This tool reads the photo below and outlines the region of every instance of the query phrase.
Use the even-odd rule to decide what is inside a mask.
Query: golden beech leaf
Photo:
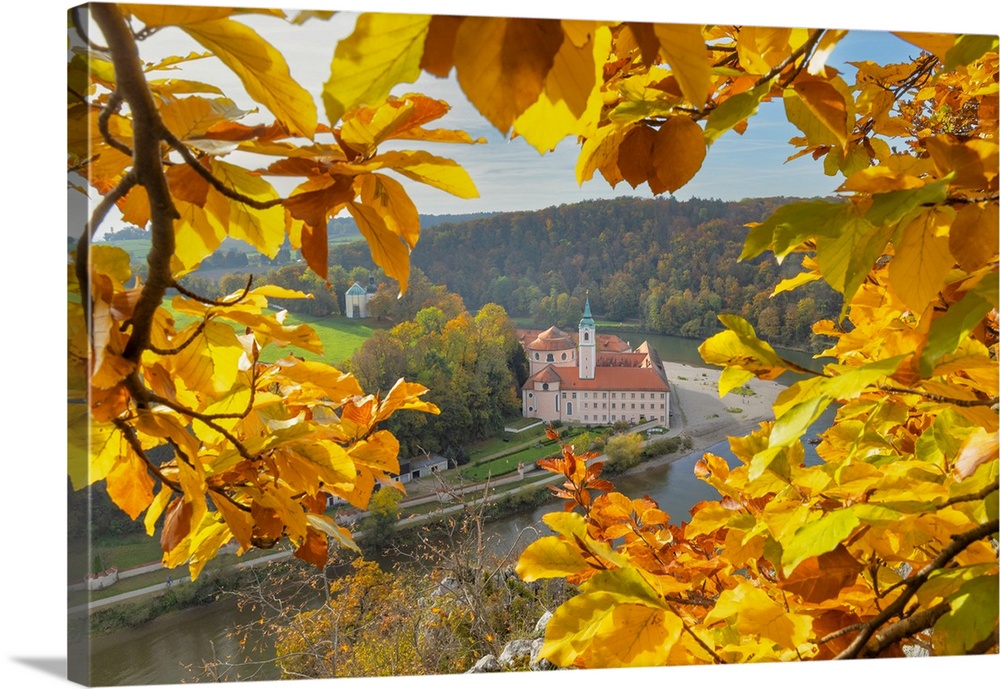
[[[966,479],[973,474],[979,466],[986,462],[998,459],[998,435],[995,431],[991,433],[982,428],[977,428],[962,444],[960,452],[954,464],[953,471],[960,480]]]
[[[420,399],[420,397],[427,393],[428,389],[420,384],[407,382],[400,378],[393,386],[386,397],[379,405],[375,423],[386,419],[395,412],[404,409],[421,411],[437,415],[441,411],[432,403]]]
[[[670,117],[660,128],[654,140],[651,162],[654,168],[654,174],[649,179],[649,186],[655,195],[668,191],[672,193],[684,186],[700,169],[706,156],[707,150],[701,127],[688,117]]]
[[[848,111],[844,96],[835,86],[825,79],[800,77],[794,83],[793,88],[798,96],[842,146],[846,144],[848,133]]]
[[[893,288],[906,305],[915,313],[922,314],[932,300],[944,286],[945,279],[954,262],[949,250],[948,231],[956,212],[949,208],[934,208],[919,215],[902,229],[900,239],[895,242],[896,252],[889,264],[889,280]]]
[[[281,53],[248,26],[228,19],[217,19],[209,21],[180,25],[182,29],[216,56],[239,77],[250,96],[269,109],[291,134],[312,138],[317,127],[317,111],[312,95],[292,79],[287,63]]]
[[[172,501],[167,509],[160,541],[164,554],[172,552],[189,535],[191,528],[191,517],[193,513],[193,504],[179,497]]]
[[[432,155],[424,151],[393,151],[373,157],[370,162],[380,167],[386,167],[414,180],[442,190],[460,198],[469,199],[478,197],[478,192],[473,181],[465,169],[452,160]]]
[[[457,29],[453,53],[458,81],[469,100],[505,136],[510,130],[514,120],[538,100],[563,39],[563,32],[559,20],[521,18],[467,17]]]
[[[372,208],[381,216],[387,228],[399,236],[411,250],[416,246],[420,232],[420,221],[417,209],[401,184],[390,177],[376,173],[368,175],[360,175],[354,182],[362,204]]]
[[[135,519],[153,502],[153,488],[156,484],[150,475],[145,463],[134,454],[128,453],[119,459],[107,476],[108,495],[130,518]]]
[[[964,204],[957,212],[948,236],[948,248],[961,267],[970,272],[980,269],[995,261],[1000,250],[1000,218],[995,207],[983,204]]]
[[[453,49],[457,32],[465,17],[457,16],[433,15],[429,24],[423,54],[420,61],[420,66],[423,70],[441,78],[447,77],[453,66]]]
[[[284,240],[284,214],[280,206],[276,205],[263,209],[257,209],[238,201],[229,200],[230,211],[227,220],[227,228],[229,236],[246,241],[268,257],[274,259]],[[279,196],[272,185],[259,176],[252,174],[244,168],[217,160],[212,160],[212,171],[216,177],[230,188],[259,202],[275,201]],[[213,189],[208,194],[215,195],[219,193]]]
[[[383,218],[376,209],[359,203],[352,202],[347,204],[347,208],[368,244],[372,259],[387,275],[398,282],[400,294],[406,293],[410,269],[409,248],[402,238],[390,229]]]
[[[780,584],[781,588],[801,596],[808,603],[819,604],[838,596],[841,590],[854,584],[864,565],[850,554],[851,553],[840,543],[833,551],[803,560]]]
[[[377,13],[363,13],[357,19],[354,31],[349,37],[338,42],[331,65],[331,76],[324,86],[322,96],[329,124],[334,126],[348,109],[358,105],[376,106],[382,103],[396,84],[415,82],[420,73],[420,63],[431,17],[426,15],[416,15]]]
[[[565,39],[554,59],[553,67],[546,77],[544,88],[537,101],[526,109],[514,122],[515,131],[541,153],[552,149],[566,137],[571,135],[586,136],[596,128],[601,113],[602,99],[600,88],[602,84],[603,58],[611,49],[611,29],[599,26],[594,22],[580,22],[588,29],[587,36],[594,36],[580,45]],[[562,26],[577,26],[564,21]]]
[[[686,100],[699,110],[706,102],[711,84],[711,70],[708,51],[700,26],[690,25],[654,24],[653,27],[661,50],[679,83]]]
[[[955,173],[950,182],[951,186],[974,190],[995,191],[997,187],[998,165],[998,147],[996,142],[979,139],[964,141],[953,135],[943,134],[921,140],[921,144],[927,151],[939,176],[943,177],[951,173]]]

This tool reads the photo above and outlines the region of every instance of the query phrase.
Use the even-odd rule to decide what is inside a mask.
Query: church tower
[[[591,313],[588,294],[585,305],[583,317],[579,323],[579,379],[588,380],[595,378],[596,352],[596,335],[595,322]]]

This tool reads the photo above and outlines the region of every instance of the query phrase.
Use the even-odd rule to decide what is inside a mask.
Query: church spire
[[[588,290],[583,316],[579,323],[579,354],[578,359],[579,373],[580,379],[593,379],[595,375],[596,353],[596,325],[591,313]]]
[[[595,322],[592,316],[589,301],[589,290],[587,290],[584,310],[583,317],[579,324],[580,329],[588,325],[591,329],[595,327]]]

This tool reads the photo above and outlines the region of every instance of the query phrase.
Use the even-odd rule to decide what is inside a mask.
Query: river
[[[224,597],[215,603],[163,616],[138,627],[96,637],[91,641],[91,684],[96,685],[134,685],[190,682],[196,675],[185,667],[201,668],[203,660],[213,657],[224,658],[239,651],[239,647],[226,633],[236,625],[249,623],[258,617],[258,613],[237,610],[233,597]],[[615,479],[617,490],[633,498],[649,494],[677,523],[688,518],[691,507],[700,501],[719,497],[712,488],[694,477],[693,467],[703,452],[696,452],[669,464],[649,469]],[[543,514],[559,508],[559,503],[550,502],[532,511],[512,515],[488,525],[496,540],[495,548],[499,551],[512,549],[516,552],[548,530],[541,522]],[[631,332],[620,334],[635,347],[647,338],[664,359],[697,366],[705,366],[696,352],[699,341],[666,336],[647,335]],[[277,679],[277,670],[271,665],[258,665],[247,669],[241,676],[259,679]],[[725,441],[707,450],[727,459],[731,465],[736,461]],[[810,435],[829,426],[834,412],[828,410],[814,425]],[[782,355],[801,364],[808,363],[808,356],[801,353],[782,351]],[[815,449],[806,444],[807,461],[816,461]]]

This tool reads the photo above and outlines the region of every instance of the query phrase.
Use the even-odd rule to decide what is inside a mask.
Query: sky
[[[415,84],[401,84],[393,90],[398,95],[414,90],[449,102],[453,110],[434,125],[465,130],[475,138],[486,137],[486,145],[427,144],[401,141],[398,147],[423,148],[441,156],[453,158],[469,172],[479,191],[479,199],[460,199],[439,190],[400,177],[422,214],[531,210],[590,199],[618,196],[653,196],[645,183],[634,189],[625,181],[613,188],[599,175],[580,186],[573,171],[580,146],[570,137],[559,144],[554,151],[542,155],[520,138],[508,139],[476,111],[458,87],[453,75],[445,80],[424,73]],[[693,180],[675,194],[676,199],[707,198],[726,200],[768,196],[823,196],[833,193],[840,181],[823,174],[822,165],[808,157],[785,162],[795,150],[787,141],[800,132],[787,122],[781,102],[765,103],[744,134],[728,131],[711,148],[703,166]],[[340,12],[329,21],[313,20],[296,27],[279,18],[250,14],[238,18],[258,31],[286,56],[293,78],[312,93],[318,105],[321,121],[324,117],[320,92],[330,73],[330,63],[336,41],[352,32],[356,12]],[[828,64],[851,73],[848,60],[902,61],[920,51],[887,31],[858,30],[850,32],[835,49]],[[235,75],[214,58],[183,63],[181,71],[168,73],[216,83],[241,109],[252,109],[257,105],[247,97]],[[177,28],[164,29],[139,44],[142,58],[150,62],[169,55],[183,55],[204,49]],[[271,115],[265,111],[246,116],[245,123],[270,121]],[[287,193],[293,185],[289,179],[270,178],[281,193]],[[118,228],[124,223],[114,214],[104,223],[103,231]],[[259,164],[245,157],[245,164],[253,166]]]
[[[0,658],[0,674],[10,686],[65,687],[65,520],[65,417],[61,401],[64,376],[65,309],[64,285],[66,206],[64,168],[66,11],[74,2],[39,0],[6,5],[1,28],[5,53],[3,127],[4,248],[2,277],[5,317],[0,345],[4,367],[4,493],[0,505],[0,521],[5,527],[4,567],[0,568],[4,597],[5,643]],[[536,16],[606,18],[613,9],[620,19],[771,25],[803,25],[848,28],[997,33],[999,24],[995,0],[968,0],[960,4],[842,0],[826,3],[770,3],[727,0],[617,4],[588,1],[492,0],[410,0],[344,0],[337,8],[332,0],[309,1],[312,8]],[[745,687],[837,686],[940,687],[997,675],[1000,665],[996,656],[971,659],[861,661],[815,665],[774,664],[724,668],[673,668],[664,671],[592,672],[574,674],[575,687],[603,687],[616,683],[734,685]],[[716,148],[701,175],[714,177],[714,187],[687,187],[706,197],[723,198],[732,183],[748,189],[762,177],[760,164],[738,169],[726,168]],[[458,675],[428,681],[337,680],[337,689],[469,688],[468,678]],[[742,138],[743,154],[754,164],[781,137],[750,144]],[[475,687],[501,689],[516,680],[507,674],[476,678]],[[553,675],[522,673],[516,679],[518,686],[552,686]],[[446,212],[434,199],[427,199],[428,212]],[[256,689],[291,685],[263,681],[252,686]],[[317,64],[328,70],[328,56],[317,58]],[[525,199],[530,185],[521,184],[519,194]],[[333,682],[312,682],[308,686],[334,686]],[[513,172],[506,185],[523,180]],[[597,194],[585,186],[583,197]],[[780,162],[786,155],[772,151]]]

